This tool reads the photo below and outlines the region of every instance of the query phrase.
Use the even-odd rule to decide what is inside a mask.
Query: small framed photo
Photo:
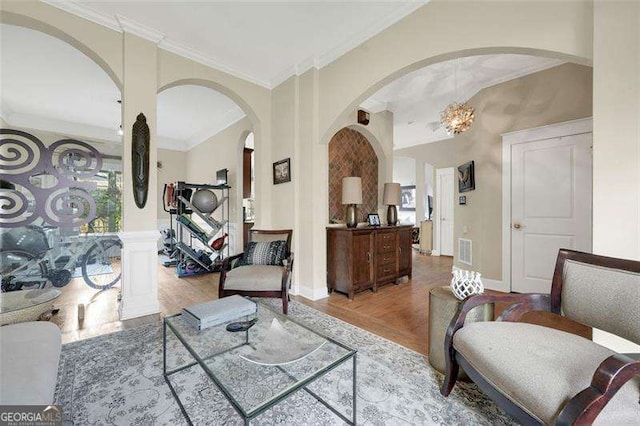
[[[401,202],[398,210],[405,211],[415,211],[416,207],[416,188],[415,184],[410,186],[401,186]]]
[[[378,214],[368,214],[368,222],[369,226],[379,226],[381,225],[380,221],[379,216]]]
[[[458,167],[458,185],[460,193],[470,191],[475,189],[474,163],[474,161],[470,161]]]
[[[275,185],[291,181],[290,158],[286,158],[286,159],[273,163],[273,184]]]
[[[466,196],[459,196],[459,205],[466,205],[467,203],[467,201]]]

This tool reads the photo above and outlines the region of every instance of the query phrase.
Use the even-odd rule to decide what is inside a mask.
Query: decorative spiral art
[[[72,139],[62,139],[47,147],[35,136],[23,131],[12,129],[0,129],[0,173],[3,183],[0,193],[0,224],[4,227],[14,227],[25,226],[40,218],[49,224],[61,227],[76,227],[88,223],[95,218],[96,212],[95,202],[89,191],[96,190],[97,184],[89,180],[102,169],[102,157],[96,149],[84,142]],[[55,184],[48,187],[36,184],[38,177],[53,176],[56,180]]]

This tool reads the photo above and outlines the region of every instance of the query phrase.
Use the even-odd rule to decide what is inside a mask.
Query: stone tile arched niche
[[[328,147],[329,161],[328,172],[329,218],[331,223],[343,223],[345,219],[346,207],[341,203],[342,191],[342,181],[343,177],[356,176],[361,177],[362,181],[363,204],[357,206],[357,217],[359,222],[366,221],[368,213],[376,213],[378,209],[378,192],[379,162],[377,154],[368,139],[361,132],[345,127],[337,132],[330,141]]]

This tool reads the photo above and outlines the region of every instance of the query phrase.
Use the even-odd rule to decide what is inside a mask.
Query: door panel
[[[411,229],[404,230],[399,231],[399,255],[398,253],[399,261],[399,269],[402,271],[409,269],[412,265],[412,234]]]
[[[591,252],[591,207],[592,187],[591,134],[582,134],[517,144],[511,147],[512,183],[511,235],[512,249],[512,291],[549,293],[557,254],[560,247]]]
[[[452,168],[438,170],[438,190],[437,194],[438,202],[438,220],[440,228],[440,245],[439,249],[441,255],[453,256],[454,223],[453,219],[454,203],[454,172]]]
[[[353,265],[354,271],[353,282],[356,287],[365,287],[373,284],[373,248],[373,233],[354,233],[353,238],[353,252],[354,260]]]

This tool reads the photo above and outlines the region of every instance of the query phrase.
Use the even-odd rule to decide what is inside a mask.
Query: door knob
[[[513,224],[513,228],[516,229],[521,229],[522,227],[522,225],[521,224],[516,222],[516,223]]]

